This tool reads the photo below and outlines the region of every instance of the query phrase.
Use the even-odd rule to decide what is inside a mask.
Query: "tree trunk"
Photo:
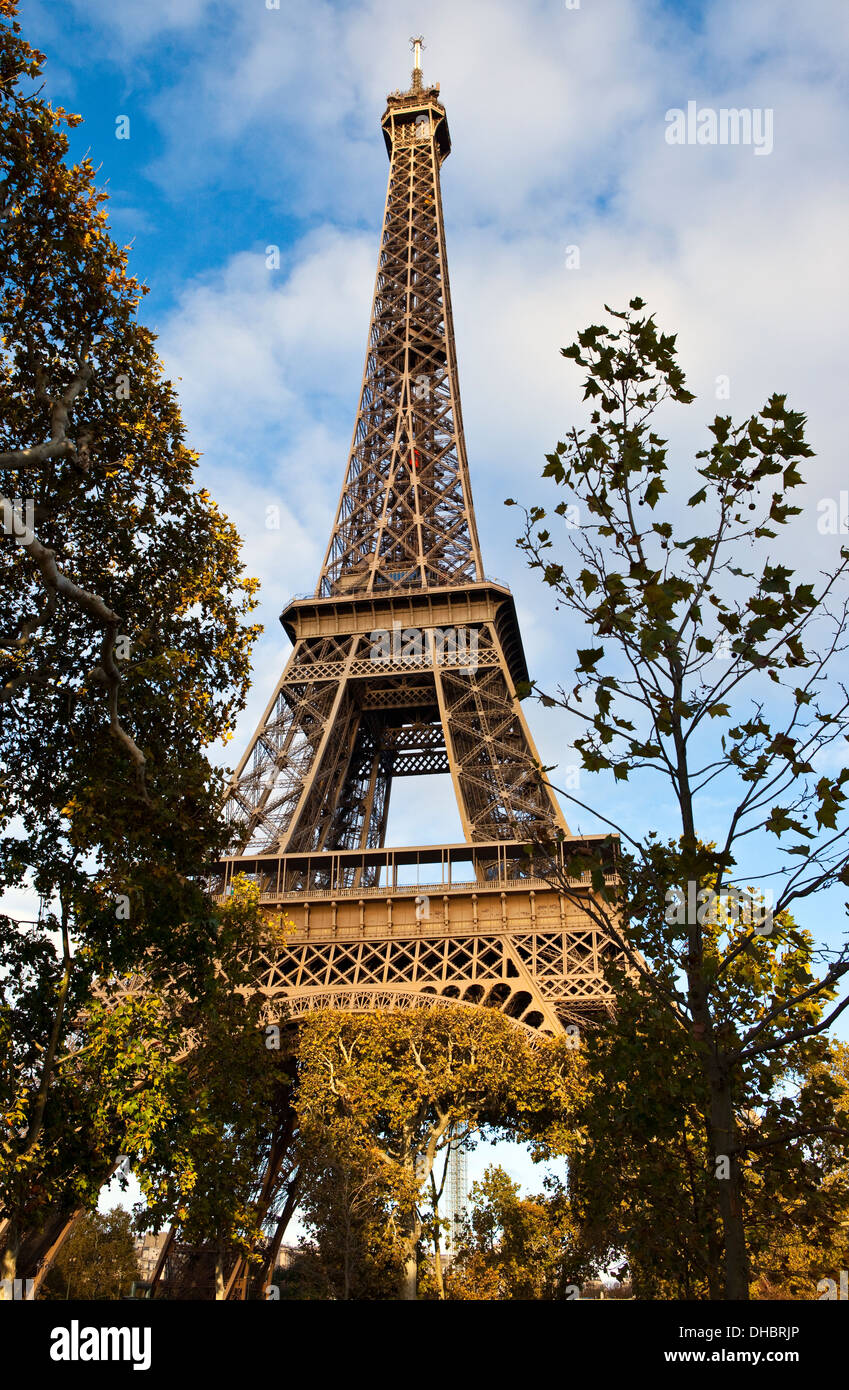
[[[712,1067],[710,1078],[711,1100],[711,1132],[719,1191],[719,1207],[723,1228],[725,1291],[725,1300],[749,1300],[748,1264],[742,1202],[742,1185],[731,1090],[728,1078]]]
[[[445,1300],[445,1290],[442,1266],[440,1243],[438,1233],[434,1237],[434,1272],[438,1298],[440,1300]]]
[[[17,1276],[17,1261],[20,1242],[19,1226],[14,1217],[9,1220],[6,1232],[6,1240],[0,1265],[0,1282],[9,1279],[14,1280]]]
[[[417,1274],[416,1239],[412,1238],[411,1249],[409,1244],[405,1255],[404,1268],[401,1285],[401,1300],[417,1300]]]
[[[400,1298],[406,1301],[415,1301],[417,1297],[417,1246],[422,1227],[416,1198],[404,1214],[402,1231],[403,1235],[402,1251],[404,1256]],[[410,1181],[410,1191],[418,1190],[420,1178],[417,1181],[417,1155],[413,1148],[412,1134],[405,1125],[403,1159]],[[429,1172],[424,1177],[425,1181]]]
[[[722,1262],[723,1249],[721,1241],[712,1228],[708,1240],[708,1282],[709,1300],[714,1301],[721,1301],[723,1297],[724,1280],[721,1275],[720,1270]]]
[[[225,1280],[225,1244],[223,1240],[219,1240],[217,1248],[215,1270],[215,1301],[223,1301],[226,1295]]]

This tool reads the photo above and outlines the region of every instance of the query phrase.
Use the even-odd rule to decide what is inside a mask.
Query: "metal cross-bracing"
[[[482,577],[483,572],[472,506],[462,424],[441,199],[440,166],[451,148],[444,108],[438,100],[438,88],[415,83],[411,92],[390,96],[382,124],[390,156],[390,170],[362,388],[347,471],[317,593],[369,592],[465,583]]]
[[[269,948],[255,963],[257,986],[266,997],[264,1022],[274,1022],[322,1007],[369,1009],[409,1007],[439,1000],[497,1008],[528,1029],[554,1035],[570,1024],[579,1024],[612,999],[602,973],[605,953],[614,949],[598,929],[570,900],[543,880],[534,878],[423,890],[357,890],[350,895],[288,897],[284,909],[297,930],[285,946]]]
[[[416,67],[410,90],[390,95],[382,123],[390,168],[362,388],[347,470],[316,594],[292,601],[280,616],[293,650],[230,786],[225,810],[232,830],[232,853],[218,868],[217,892],[226,893],[235,874],[246,873],[259,885],[263,904],[296,924],[296,936],[256,964],[270,1017],[292,1016],[326,1004],[350,1008],[403,1007],[435,1000],[500,1007],[524,1029],[557,1032],[571,1019],[610,1005],[601,967],[607,947],[593,918],[589,883],[566,897],[535,868],[526,846],[559,843],[576,846],[542,766],[515,690],[529,679],[510,590],[484,576],[471,497],[460,406],[439,174],[450,147],[445,109]],[[451,776],[465,843],[403,850],[385,848],[394,779],[439,774]],[[413,861],[419,876],[414,883],[403,878]]]
[[[464,832],[469,840],[536,838],[553,825],[567,829],[543,772],[518,700],[501,633],[516,623],[508,593],[483,584],[466,605],[477,620],[446,628],[424,623],[433,615],[411,608],[398,617],[402,604],[382,613],[373,605],[365,615],[351,598],[342,614],[336,606],[317,615],[334,633],[326,636],[307,635],[316,621],[316,603],[294,602],[284,615],[296,635],[293,652],[255,735],[234,777],[226,806],[242,851],[253,853],[276,847],[281,852],[383,843],[392,777],[445,772],[452,774]],[[358,631],[366,623],[380,619],[387,625]]]
[[[593,898],[589,873],[577,877],[567,874],[567,854],[596,847],[599,841],[573,839],[552,853],[550,866],[563,885],[538,876],[538,858],[525,842],[497,840],[488,843],[330,851],[234,858],[223,864],[222,899],[236,874],[247,873],[259,887],[261,905],[271,917],[284,914],[291,932],[282,945],[279,931],[252,964],[258,990],[265,996],[264,1021],[271,1024],[324,1006],[357,1010],[410,1007],[441,1001],[497,1008],[528,1030],[553,1034],[611,1005],[611,991],[604,978],[604,962],[616,949],[581,902]]]

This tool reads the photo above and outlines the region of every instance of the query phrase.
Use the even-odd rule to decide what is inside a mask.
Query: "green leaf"
[[[579,670],[582,672],[591,672],[605,653],[603,648],[595,649],[578,649],[576,653],[579,661]]]

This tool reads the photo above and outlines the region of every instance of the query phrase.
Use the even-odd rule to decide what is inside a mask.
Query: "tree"
[[[380,1259],[390,1250],[402,1298],[416,1298],[417,1248],[438,1214],[433,1208],[430,1181],[438,1157],[461,1133],[469,1145],[481,1128],[526,1137],[567,1114],[580,1080],[576,1055],[561,1038],[532,1049],[523,1033],[497,1011],[441,1004],[359,1016],[328,1010],[312,1016],[303,1024],[299,1049],[298,1109],[302,1142],[312,1171],[350,1168],[356,1176],[370,1172],[378,1184],[363,1193],[365,1223],[372,1232],[380,1228]],[[382,1229],[377,1213],[383,1208]]]
[[[575,687],[537,693],[545,704],[564,707],[582,727],[575,743],[584,770],[626,780],[637,770],[664,779],[681,832],[663,843],[654,830],[627,830],[595,811],[622,839],[618,887],[604,883],[604,855],[571,857],[566,875],[589,869],[598,892],[589,904],[563,879],[561,889],[601,924],[624,959],[693,1049],[704,1081],[704,1114],[719,1207],[727,1299],[746,1299],[749,1281],[741,1171],[746,1145],[735,1106],[753,1075],[794,1044],[828,1030],[849,1001],[834,1002],[836,989],[849,969],[849,949],[805,953],[787,911],[822,890],[849,882],[844,806],[849,768],[835,766],[834,749],[849,727],[849,698],[831,674],[846,635],[848,550],[819,583],[797,582],[775,552],[779,532],[799,511],[790,498],[804,480],[799,464],[811,456],[802,416],[774,394],[760,412],[739,424],[718,415],[711,425],[712,443],[697,454],[699,486],[683,505],[660,520],[659,503],[683,470],[670,471],[666,441],[656,432],[654,417],[664,402],[691,403],[672,335],[661,334],[639,298],[624,312],[607,311],[616,322],[589,326],[563,354],[586,369],[584,399],[593,403],[589,430],[573,428],[548,457],[544,475],[581,502],[588,519],[565,535],[575,564],[555,558],[552,526],[567,515],[568,502],[528,508],[519,545],[561,605],[587,625],[596,643],[578,651]],[[704,828],[705,793],[731,808],[715,844]],[[705,929],[720,904],[737,925],[720,936]],[[746,887],[761,877],[770,884],[771,904]],[[745,1007],[741,1010],[734,990],[745,982]],[[750,972],[743,968],[754,953],[760,964]],[[694,515],[694,535],[683,518]]]
[[[549,1300],[578,1297],[579,1284],[593,1266],[581,1241],[564,1184],[556,1178],[547,1178],[543,1193],[522,1197],[520,1186],[500,1166],[489,1165],[482,1179],[471,1187],[469,1208],[456,1260],[452,1263],[448,1283],[451,1298]]]
[[[617,978],[617,1014],[586,1033],[584,1054],[590,1080],[576,1121],[580,1138],[571,1153],[570,1194],[583,1232],[603,1231],[613,1259],[627,1257],[636,1296],[646,1298],[721,1298],[721,1220],[716,1183],[712,1172],[706,1084],[694,1043],[682,1035],[670,1013],[660,1010],[642,982],[623,973]],[[749,1070],[735,1099],[735,1117],[741,1136],[742,1192],[753,1274],[753,1297],[770,1287],[788,1288],[792,1264],[797,1294],[808,1297],[833,1254],[848,1217],[846,1171],[849,1136],[842,1119],[843,1091],[834,1071],[833,1046],[819,1035],[798,1041],[770,1057],[768,1065]],[[769,955],[760,945],[760,969],[769,967]],[[803,941],[799,951],[804,962],[811,944]],[[784,968],[792,972],[794,961],[785,955]],[[742,957],[731,966],[732,973],[742,969]]]
[[[79,1222],[63,1247],[45,1282],[42,1295],[49,1299],[113,1300],[128,1296],[134,1283],[140,1276],[131,1218],[128,1212],[118,1206],[106,1213],[94,1212],[88,1214]]]
[[[721,1289],[721,1230],[715,1181],[710,1170],[704,1080],[692,1047],[679,1039],[674,1022],[635,982],[620,974],[615,1016],[585,1032],[583,1052],[590,1080],[577,1124],[578,1136],[570,1158],[570,1194],[581,1228],[596,1233],[607,1250],[606,1268],[628,1266],[637,1298],[677,1298],[718,1297]]]
[[[163,1144],[151,1145],[133,1164],[147,1204],[135,1208],[139,1228],[158,1231],[168,1224],[172,1240],[191,1251],[182,1292],[210,1294],[218,1301],[232,1296],[240,1279],[247,1289],[259,1266],[265,1270],[274,1233],[266,1228],[293,1214],[298,1176],[296,1121],[292,1103],[291,1051],[267,1051],[265,1034],[257,1021],[262,1000],[256,994],[245,1000],[233,993],[215,1016],[205,1006],[202,1019],[196,1014],[195,1046],[182,1063],[180,1104],[173,1108],[161,1133]],[[206,1264],[211,1265],[211,1291],[205,1282]]]
[[[200,875],[228,838],[219,813],[225,777],[208,762],[209,746],[228,736],[247,689],[249,650],[257,630],[242,621],[253,606],[255,582],[243,578],[238,534],[194,478],[197,457],[187,446],[173,386],[163,377],[152,334],[135,318],[143,288],[127,273],[127,253],[108,236],[104,204],[89,160],[69,165],[67,129],[80,121],[43,101],[37,83],[44,59],[21,38],[13,0],[0,0],[0,422],[0,781],[2,785],[0,890],[31,886],[43,903],[36,923],[0,917],[0,1029],[7,1047],[0,1072],[0,1101],[10,1132],[0,1151],[0,1243],[5,1278],[17,1273],[18,1253],[50,1220],[51,1202],[92,1204],[95,1175],[107,1176],[117,1154],[81,1156],[81,1137],[64,1123],[71,1066],[77,1023],[92,1003],[96,981],[143,969],[154,991],[180,965],[183,988],[201,992],[210,978],[217,920]],[[121,1014],[115,1013],[113,1045],[121,1046]]]
[[[135,1209],[138,1228],[158,1231],[169,1224],[171,1240],[195,1250],[188,1281],[196,1291],[204,1286],[198,1253],[212,1254],[214,1298],[229,1298],[240,1281],[246,1297],[252,1273],[273,1273],[273,1258],[295,1205],[298,1181],[297,1128],[292,1099],[295,1041],[292,1030],[278,1024],[262,1027],[264,997],[253,988],[256,953],[280,946],[292,924],[284,919],[282,928],[259,912],[259,888],[239,875],[219,913],[215,973],[199,1000],[178,991],[178,983],[163,996],[171,1011],[172,1034],[181,1050],[174,1058],[174,1082],[163,1103],[146,1092],[139,1097],[149,1125],[127,1151],[146,1202]],[[147,994],[143,981],[138,990],[143,1001]]]
[[[302,1242],[294,1252],[289,1252],[289,1263],[276,1271],[272,1282],[278,1287],[280,1299],[295,1301],[327,1301],[335,1296],[328,1284],[325,1267],[317,1248]]]
[[[809,1047],[794,1081],[802,1101],[793,1110],[817,1108],[824,1115],[818,1131],[812,1129],[793,1140],[789,1164],[786,1149],[767,1145],[760,1151],[769,1162],[759,1161],[753,1176],[757,1184],[754,1204],[755,1277],[752,1296],[759,1298],[789,1298],[809,1300],[816,1297],[825,1279],[839,1289],[841,1273],[849,1264],[849,1047],[844,1043],[827,1043],[817,1038],[818,1052]]]
[[[310,1136],[311,1159],[303,1171],[300,1215],[314,1242],[313,1249],[326,1291],[325,1296],[340,1300],[393,1299],[398,1291],[398,1250],[390,1220],[394,1189],[385,1172],[377,1166],[357,1141],[362,1137],[356,1126],[334,1126],[332,1147],[318,1144],[314,1132]]]
[[[66,1050],[57,1060],[42,1146],[28,1160],[21,1155],[5,1174],[10,1201],[14,1193],[38,1233],[38,1212],[55,1216],[44,1241],[22,1247],[37,1289],[58,1254],[53,1245],[95,1201],[104,1182],[118,1170],[123,1187],[131,1169],[138,1179],[149,1207],[142,1227],[158,1229],[167,1219],[177,1223],[188,1199],[192,1200],[194,1237],[226,1239],[228,1248],[247,1254],[259,1240],[261,1225],[278,1193],[288,1144],[282,1143],[266,1190],[262,1176],[277,1134],[292,1117],[287,1097],[287,1050],[270,1053],[258,1017],[262,1000],[251,989],[254,951],[280,939],[257,910],[258,890],[236,879],[233,892],[221,908],[215,928],[216,970],[198,999],[182,988],[179,974],[156,992],[145,977],[104,983],[69,1032]]]

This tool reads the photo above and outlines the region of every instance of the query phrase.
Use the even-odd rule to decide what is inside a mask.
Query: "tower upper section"
[[[410,90],[389,93],[382,124],[387,150],[391,159],[395,143],[402,144],[434,138],[440,164],[450,152],[451,146],[445,109],[439,100],[439,84],[424,87],[420,62],[421,39],[412,41],[417,46]]]
[[[484,578],[472,502],[462,423],[441,198],[440,167],[450,150],[450,137],[438,86],[425,87],[421,77],[420,40],[414,40],[416,57],[410,90],[390,94],[381,124],[391,161],[362,387],[348,466],[316,595],[357,594],[454,586]]]

